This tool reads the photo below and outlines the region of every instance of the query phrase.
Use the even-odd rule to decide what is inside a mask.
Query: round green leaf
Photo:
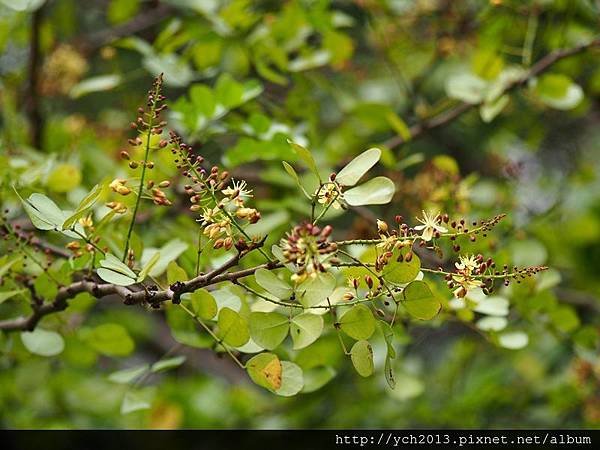
[[[508,322],[506,318],[502,317],[496,317],[490,316],[488,317],[484,317],[477,322],[476,325],[479,329],[486,331],[499,331],[503,329],[507,326]]]
[[[372,348],[368,341],[364,340],[358,340],[353,346],[350,352],[351,360],[358,374],[366,378],[372,374],[374,369],[373,354]]]
[[[463,101],[467,103],[474,104],[480,103],[483,99],[488,85],[486,81],[471,73],[465,72],[453,75],[448,78],[445,86],[446,92],[449,97]]]
[[[47,187],[53,191],[62,193],[69,192],[80,185],[82,178],[81,172],[78,167],[77,167],[72,164],[64,163],[62,164],[58,164],[50,174],[47,180]]]
[[[355,158],[337,173],[336,182],[344,186],[354,186],[366,172],[374,166],[379,160],[381,156],[381,150],[377,148],[371,148],[362,153]]]
[[[217,336],[225,343],[235,347],[243,346],[250,338],[247,322],[235,311],[227,307],[220,310],[218,318],[218,329]]]
[[[333,367],[327,366],[320,366],[307,370],[303,370],[304,382],[304,386],[302,390],[303,393],[308,393],[313,392],[319,389],[325,385],[334,378],[337,373]]]
[[[282,361],[281,364],[282,368],[281,385],[275,392],[278,395],[287,397],[295,395],[301,391],[304,386],[303,370],[297,365],[288,361]]]
[[[386,177],[380,176],[381,177],[376,177],[364,183],[345,192],[344,191],[343,198],[348,204],[352,206],[382,204],[386,204],[390,202],[395,192],[395,186],[392,180]]]
[[[490,296],[482,299],[476,306],[473,310],[476,312],[492,316],[507,316],[509,313],[509,303],[507,299],[497,296]]]
[[[253,340],[260,346],[266,349],[271,350],[279,346],[288,334],[289,326],[289,318],[277,312],[251,312],[249,320],[250,334]]]
[[[54,356],[60,354],[64,349],[64,341],[61,335],[55,332],[38,328],[30,332],[22,332],[20,335],[22,342],[29,352],[42,356]]]
[[[404,291],[404,297],[405,301],[403,303],[410,315],[418,319],[425,320],[429,320],[437,315],[441,308],[441,303],[435,298],[428,285],[422,281],[414,281],[407,285]]]
[[[197,290],[191,294],[189,296],[192,311],[200,318],[206,320],[210,320],[214,318],[217,313],[217,304],[215,299],[207,290],[202,288]]]
[[[304,313],[294,317],[292,320],[290,331],[293,343],[293,347],[295,350],[304,348],[313,343],[317,339],[319,338],[323,330],[323,320],[322,316],[308,313]]]
[[[281,387],[282,383],[282,364],[277,355],[270,353],[261,353],[249,359],[246,365],[246,370],[253,382],[271,391],[275,391]]]
[[[86,334],[84,338],[87,343],[98,352],[108,356],[127,356],[134,350],[135,344],[124,327],[120,325],[112,323],[107,323],[96,327],[88,334]]]
[[[528,344],[529,339],[527,334],[523,332],[508,332],[501,334],[498,338],[499,344],[503,347],[509,349],[514,349],[512,350],[520,349],[524,347]]]
[[[280,279],[272,271],[262,268],[255,271],[255,278],[257,283],[268,292],[280,299],[288,299],[291,295],[293,291],[291,287],[287,283]]]
[[[384,279],[389,282],[402,284],[411,282],[417,277],[421,266],[419,257],[413,253],[410,262],[406,262],[404,257],[412,250],[408,248],[403,248],[399,250],[395,250],[392,257],[383,272]],[[397,259],[402,255],[402,260],[400,263]]]
[[[297,290],[297,298],[300,303],[307,308],[321,303],[329,297],[335,289],[336,283],[335,277],[329,273],[320,274],[313,278],[310,278],[299,286]]]
[[[583,100],[584,96],[582,88],[571,80],[567,75],[549,73],[543,75],[535,84],[535,91],[539,97],[545,104],[555,109],[566,110],[574,108]]]
[[[350,310],[346,311],[339,321],[341,330],[349,336],[357,340],[364,340],[369,338],[373,333],[375,329],[376,321],[370,309],[364,305],[360,304],[352,307]]]

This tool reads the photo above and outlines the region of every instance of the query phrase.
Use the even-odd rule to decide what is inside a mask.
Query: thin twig
[[[483,103],[465,103],[463,102],[454,107],[410,127],[410,139],[406,139],[399,135],[393,137],[384,142],[384,146],[392,149],[400,146],[412,140],[422,137],[427,131],[444,126],[452,122],[471,109],[479,107]],[[525,75],[507,86],[504,90],[502,94],[508,93],[526,84],[530,80],[543,73],[556,63],[564,59],[581,53],[595,47],[600,47],[600,36],[588,42],[570,48],[553,51],[541,59],[528,70]]]

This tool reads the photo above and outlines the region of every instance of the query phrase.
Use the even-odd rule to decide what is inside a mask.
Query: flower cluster
[[[462,298],[466,296],[469,290],[480,288],[485,286],[481,279],[476,276],[481,275],[488,269],[488,262],[483,262],[483,255],[471,256],[459,256],[459,261],[455,263],[456,272],[449,277],[447,277],[447,282],[450,289],[454,289],[453,294],[458,298]],[[493,262],[489,262],[491,267]]]
[[[248,207],[245,202],[253,196],[245,181],[232,179],[228,183],[229,175],[228,171],[220,171],[218,167],[214,165],[208,172],[202,165],[204,158],[199,155],[194,157],[192,148],[183,142],[177,134],[171,132],[170,136],[171,152],[176,157],[175,162],[186,178],[190,179],[190,183],[184,186],[185,192],[189,197],[191,211],[201,213],[201,217],[198,221],[204,229],[202,233],[214,242],[213,246],[215,249],[224,248],[228,251],[233,245],[235,237],[235,229],[240,227],[236,219],[245,220],[248,224],[253,224],[259,221],[261,217],[260,213],[254,208]]]
[[[328,240],[333,230],[330,224],[322,228],[310,223],[304,223],[294,227],[281,242],[282,251],[286,262],[295,264],[299,270],[291,277],[297,284],[310,277],[314,277],[320,272],[325,272],[329,266],[323,261],[337,250],[337,244]]]
[[[127,185],[128,180],[120,178],[114,179],[109,186],[111,190],[120,195],[126,196],[133,192],[141,198],[151,199],[156,206],[168,206],[172,204],[163,189],[169,187],[171,183],[168,179],[157,183],[151,179],[145,181],[146,171],[154,169],[155,163],[148,159],[150,151],[165,148],[169,142],[161,138],[166,122],[161,120],[161,113],[168,107],[163,103],[166,97],[161,94],[163,80],[162,76],[158,76],[148,94],[146,108],[139,107],[137,119],[130,124],[130,128],[139,132],[135,138],[128,139],[128,143],[131,148],[130,152],[124,149],[119,152],[121,159],[128,161],[129,168],[133,170],[141,169],[139,193]],[[111,202],[112,206],[106,205],[118,212],[126,212],[126,207],[120,202]],[[137,159],[132,159],[131,153],[140,157]],[[138,155],[142,151],[143,155]]]

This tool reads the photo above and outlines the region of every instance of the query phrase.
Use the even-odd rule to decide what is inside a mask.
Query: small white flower
[[[341,201],[343,197],[341,190],[335,183],[329,183],[318,190],[318,203],[326,205],[332,204],[330,205],[335,209],[341,209],[342,205]]]
[[[430,215],[423,211],[423,218],[417,218],[418,221],[422,223],[422,225],[418,225],[413,228],[418,231],[423,231],[421,238],[425,241],[430,241],[433,237],[435,231],[442,233],[447,232],[447,229],[436,222],[438,221],[439,213],[435,215]]]
[[[244,199],[252,197],[252,190],[247,188],[247,184],[245,180],[237,181],[232,178],[231,185],[221,191],[223,194],[231,199]]]
[[[455,262],[455,267],[459,270],[469,274],[472,274],[479,266],[479,265],[474,255],[468,256],[462,256],[462,254],[459,258],[459,262]]]

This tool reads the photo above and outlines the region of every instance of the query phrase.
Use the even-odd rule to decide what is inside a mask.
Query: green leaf
[[[77,99],[91,93],[108,91],[117,87],[122,81],[122,77],[116,73],[112,75],[106,75],[89,78],[81,81],[71,88],[69,94],[72,99]]]
[[[56,165],[50,173],[46,181],[46,184],[49,189],[55,192],[62,193],[70,192],[79,186],[82,179],[82,175],[79,167],[68,163],[63,163]]]
[[[280,345],[288,334],[289,326],[289,318],[277,312],[251,312],[249,320],[250,334],[253,340],[260,346],[268,350],[272,350]]]
[[[108,378],[110,381],[121,384],[128,384],[130,383],[147,372],[151,367],[147,364],[139,366],[114,372],[109,375]]]
[[[243,86],[239,83],[228,73],[223,73],[218,79],[215,86],[215,96],[217,103],[228,109],[238,106],[243,103],[244,90]]]
[[[142,59],[142,64],[149,72],[155,76],[163,72],[165,84],[174,87],[187,87],[193,79],[195,74],[186,60],[178,55],[173,53],[159,54],[154,53],[152,47],[148,47],[150,52]]]
[[[130,277],[135,279],[136,274],[124,263],[114,255],[109,253],[106,253],[103,260],[100,261],[100,265],[106,269],[110,269],[114,271]]]
[[[333,367],[327,366],[320,366],[307,370],[303,370],[304,386],[301,393],[310,393],[315,391],[319,389],[325,385],[335,377],[337,373]]]
[[[126,414],[137,411],[148,409],[151,407],[150,391],[130,391],[132,390],[126,392],[122,402],[120,410],[121,414]]]
[[[169,285],[174,283],[178,281],[182,282],[188,280],[188,276],[185,270],[181,267],[174,261],[171,261],[167,266],[167,281]]]
[[[491,316],[487,317],[484,317],[477,322],[476,325],[479,329],[486,331],[500,331],[506,327],[508,323],[507,319],[503,317],[496,317]]]
[[[10,260],[1,266],[0,267],[0,277],[4,276],[11,268],[13,265],[22,260],[21,256],[17,255],[14,259]],[[6,261],[8,258],[8,256],[2,258],[2,262]]]
[[[404,257],[412,250],[409,248],[395,249],[389,262],[384,269],[383,274],[384,279],[389,282],[401,284],[408,283],[414,280],[419,273],[421,265],[419,257],[414,253],[412,253],[412,259],[408,263]],[[402,260],[398,262],[399,256],[402,256]]]
[[[282,164],[286,172],[293,178],[297,185],[308,199],[310,200],[312,199],[310,195],[308,194],[304,188],[301,183],[298,175],[294,169],[290,164],[285,161],[282,161]]]
[[[21,332],[20,334],[21,340],[27,350],[34,354],[48,357],[60,354],[64,349],[64,341],[61,335],[53,331],[43,330],[45,329],[37,328],[30,332]]]
[[[0,292],[0,304],[1,304],[7,300],[15,296],[23,293],[27,291],[26,289],[20,289],[16,290],[13,290]]]
[[[304,386],[303,370],[297,365],[288,361],[282,361],[281,364],[282,369],[281,382],[281,386],[274,392],[278,395],[286,397],[293,396],[300,392]]]
[[[514,350],[524,348],[528,343],[529,339],[527,334],[523,332],[508,332],[502,334],[498,336],[499,345],[505,348]]]
[[[70,216],[63,222],[62,227],[64,229],[69,229],[73,227],[78,220],[88,213],[88,212],[99,198],[102,192],[102,186],[97,184],[92,189],[83,199],[79,204],[73,214]]]
[[[342,315],[339,321],[341,330],[349,336],[357,340],[365,340],[369,338],[375,330],[376,321],[370,309],[364,305],[360,304],[354,306]]]
[[[111,269],[102,268],[98,268],[96,271],[99,277],[106,282],[122,286],[128,286],[136,283],[136,279],[127,276],[115,271]]]
[[[239,347],[245,344],[250,338],[248,327],[246,320],[233,310],[225,306],[219,313],[218,320],[218,330],[217,335],[224,343],[235,347]]]
[[[572,307],[564,305],[565,306],[560,306],[555,309],[551,311],[549,315],[552,322],[557,329],[564,333],[569,333],[576,330],[580,325],[580,320],[575,311]]]
[[[189,93],[190,100],[191,100],[197,113],[199,113],[203,118],[210,119],[215,115],[216,100],[215,100],[213,92],[209,87],[203,84],[195,84],[190,88]],[[207,124],[207,119],[202,122]]]
[[[84,333],[83,337],[88,345],[100,353],[109,356],[120,357],[127,356],[133,352],[135,345],[127,331],[123,326],[113,323],[109,323],[100,325],[89,331]]]
[[[374,369],[373,354],[372,348],[368,341],[364,340],[358,340],[353,346],[350,352],[351,360],[358,374],[363,377],[367,377],[371,375]]]
[[[297,287],[297,299],[301,304],[307,308],[323,303],[333,292],[336,286],[336,281],[334,276],[329,273],[319,273],[316,277],[310,278]]]
[[[583,90],[567,76],[563,74],[558,74],[548,73],[541,76],[534,84],[536,93],[545,104],[553,108],[561,110],[568,110],[576,107],[584,98]]]
[[[191,310],[199,317],[204,320],[210,320],[214,318],[218,311],[216,300],[210,292],[203,288],[201,288],[190,294],[186,294],[186,298],[189,298],[191,305]]]
[[[35,193],[31,194],[27,200],[24,200],[15,189],[16,193],[20,199],[27,214],[35,227],[41,230],[60,230],[65,218],[62,211],[53,201],[43,194]]]
[[[319,338],[323,330],[323,320],[322,316],[308,313],[304,313],[293,317],[290,329],[290,333],[293,343],[293,349],[296,350],[306,347]]]
[[[507,316],[509,313],[509,303],[507,299],[497,296],[490,296],[488,297],[484,297],[473,309],[473,311],[483,314],[494,316]]]
[[[152,373],[156,373],[173,369],[178,367],[182,365],[186,360],[186,356],[180,355],[182,356],[178,356],[160,360],[153,364],[150,369]]]
[[[288,141],[291,146],[295,152],[299,157],[306,165],[315,176],[321,181],[320,174],[316,163],[310,151],[300,145],[290,141]]]
[[[182,344],[198,348],[210,348],[214,343],[214,339],[207,333],[203,333],[199,332],[197,322],[191,319],[188,313],[183,310],[180,305],[175,305],[169,304],[166,308],[166,315],[167,321],[171,334],[176,341]]]
[[[338,172],[336,176],[336,182],[343,186],[354,186],[361,178],[367,172],[378,162],[381,156],[381,150],[377,148],[371,148],[357,156]]]
[[[249,359],[246,365],[246,370],[253,382],[273,392],[280,388],[282,384],[282,365],[277,355],[270,353],[261,353]]]
[[[395,192],[395,186],[392,180],[386,177],[380,176],[372,179],[343,193],[343,198],[349,205],[354,206],[366,205],[385,204],[389,203],[392,199]]]
[[[47,272],[42,272],[36,279],[34,283],[34,288],[37,294],[44,299],[49,301],[53,300],[56,296],[58,292],[58,286],[56,282]]]
[[[11,9],[18,11],[30,11],[28,12],[34,11],[41,7],[46,0],[0,0],[0,3]]]
[[[150,248],[144,249],[141,260],[144,265],[154,256],[154,253],[160,253],[160,257],[158,261],[150,271],[149,275],[156,278],[163,274],[166,270],[169,263],[176,260],[190,245],[178,238],[175,238],[168,242],[159,249],[154,249]]]
[[[411,140],[412,136],[409,128],[405,122],[396,114],[391,110],[386,114],[386,118],[396,133],[401,136],[404,141],[407,142]]]
[[[487,123],[491,122],[496,116],[502,112],[502,111],[510,101],[510,97],[507,95],[503,95],[498,98],[492,101],[485,101],[480,108],[480,115],[483,121]]]
[[[391,389],[395,389],[396,385],[396,381],[395,372],[393,367],[393,363],[392,359],[388,353],[385,360],[384,373],[386,381],[390,387]]]
[[[457,99],[470,104],[478,104],[483,100],[489,84],[484,80],[470,73],[466,72],[464,73],[456,74],[448,78],[445,88],[448,96],[452,98]]]
[[[293,291],[291,287],[287,283],[280,279],[272,271],[262,268],[255,271],[255,278],[257,283],[268,292],[272,294],[279,299],[289,299]]]
[[[98,276],[107,282],[123,286],[127,286],[136,283],[137,275],[124,263],[115,256],[109,253],[108,252],[100,262],[101,267],[96,270]]]
[[[242,102],[245,103],[259,96],[263,91],[263,86],[259,81],[254,79],[250,79],[243,83],[243,87]]]
[[[392,328],[389,323],[382,321],[378,321],[383,334],[387,347],[387,351],[388,357],[392,359],[396,357],[396,352],[394,346],[393,347],[394,332]]]
[[[435,297],[426,283],[422,281],[413,281],[407,285],[403,292],[404,296],[404,300],[403,304],[411,316],[421,320],[429,320],[437,315],[441,308],[441,303]]]
[[[144,266],[139,273],[137,279],[137,283],[141,282],[146,278],[148,274],[153,268],[156,265],[160,258],[160,252],[157,252],[146,262]]]

